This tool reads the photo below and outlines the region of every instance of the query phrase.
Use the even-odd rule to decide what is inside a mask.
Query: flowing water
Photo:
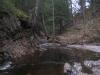
[[[100,52],[100,46],[92,45],[68,45],[68,47],[75,48],[76,48],[85,49],[83,50],[87,49],[94,52]]]

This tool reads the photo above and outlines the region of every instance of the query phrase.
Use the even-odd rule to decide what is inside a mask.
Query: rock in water
[[[9,70],[11,67],[12,62],[10,61],[5,61],[0,67],[0,71],[2,71]]]

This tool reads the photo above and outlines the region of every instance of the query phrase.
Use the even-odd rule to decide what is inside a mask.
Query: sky
[[[73,13],[77,13],[80,9],[80,6],[78,4],[79,0],[72,0],[72,3]],[[86,3],[86,8],[88,8],[90,4],[87,2]]]

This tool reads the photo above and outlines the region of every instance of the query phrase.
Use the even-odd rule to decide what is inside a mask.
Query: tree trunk
[[[39,6],[40,0],[36,0],[36,2],[34,14],[33,19],[32,17],[33,21],[32,24],[34,28],[34,25],[38,24],[37,23],[39,10]]]
[[[85,5],[86,1],[84,0],[80,0],[80,6],[81,6],[80,10],[82,14],[83,18],[83,23],[85,23],[85,10],[86,6]]]
[[[55,20],[54,17],[55,19],[54,15],[55,17],[55,13],[54,10],[55,12],[54,4],[54,0],[52,0],[53,12],[52,10],[53,18],[53,36],[55,36]]]

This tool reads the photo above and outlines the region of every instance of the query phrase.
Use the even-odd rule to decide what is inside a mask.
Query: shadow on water
[[[60,64],[56,62],[56,63],[41,63],[41,64],[39,64],[37,63],[37,65],[32,65],[32,64],[29,65],[29,64],[27,65],[26,64],[23,64],[23,65],[18,65],[16,66],[12,69],[6,72],[4,72],[1,74],[0,75],[64,75],[64,63],[63,64],[60,63]],[[48,55],[48,53],[50,53],[49,57],[50,56],[50,58],[49,59],[52,58],[53,61],[54,57],[58,56],[59,55],[59,51],[61,53],[62,50],[62,47],[61,47],[61,51],[57,49],[57,50],[55,50],[55,46],[60,48],[60,45],[59,44],[43,44],[43,45],[41,45],[42,48],[49,48],[50,47],[50,48],[53,48],[54,47],[54,50],[55,52],[52,51],[50,49],[51,53],[49,52],[47,53],[42,55],[46,55],[47,54]],[[81,46],[79,45],[77,46],[76,45],[74,46],[74,45],[69,45],[72,48],[74,47],[77,48],[77,47],[80,48],[81,47],[82,48],[88,49],[89,47],[90,51],[94,51],[95,52],[100,51],[93,48],[98,48],[96,46],[94,47],[94,46],[92,47],[92,46]],[[78,54],[75,49],[74,49],[74,52],[72,52],[73,50],[71,51],[72,52],[72,55],[74,53],[75,54],[76,51],[76,56]],[[84,58],[85,59],[85,57],[87,58],[88,56],[87,56],[87,52],[85,52],[85,54],[86,54],[85,57],[82,56],[82,55],[81,56],[82,56],[82,58]],[[79,52],[79,54],[83,54],[84,55],[84,53],[82,53],[80,50],[78,51]],[[67,75],[75,75],[75,74],[67,74]],[[65,47],[63,47],[66,50],[67,47],[65,46]],[[76,70],[78,68],[78,66],[76,66]],[[52,54],[54,55],[54,57],[51,57],[52,56]],[[43,59],[44,59],[44,57],[46,57],[46,56],[43,56]],[[76,74],[76,75],[80,75],[80,73],[79,74]],[[94,53],[91,58],[93,57]],[[66,53],[68,52],[68,49]],[[64,54],[65,52],[62,52]],[[79,55],[79,58],[80,58],[80,55]],[[81,74],[81,75],[84,75],[84,74]],[[70,56],[69,54],[68,56]],[[69,57],[71,59],[71,57]],[[48,58],[46,60],[48,60]],[[97,75],[97,74],[94,74]],[[71,53],[69,52],[69,53]],[[90,55],[90,53],[89,54]],[[48,51],[49,51],[49,50]],[[70,50],[69,50],[70,51]],[[83,51],[83,50],[82,50]],[[53,52],[53,53],[52,52]],[[54,54],[53,54],[54,53]],[[55,53],[56,53],[56,54]],[[58,53],[58,54],[57,54]],[[61,55],[62,56],[62,55]],[[75,57],[75,56],[74,56]],[[57,57],[58,58],[58,57]],[[68,66],[67,66],[68,67]]]
[[[5,75],[64,75],[64,70],[63,66],[65,65],[61,64],[39,64],[37,65],[22,65],[18,67],[18,66],[14,69],[10,71],[9,72],[9,73],[2,74]]]

